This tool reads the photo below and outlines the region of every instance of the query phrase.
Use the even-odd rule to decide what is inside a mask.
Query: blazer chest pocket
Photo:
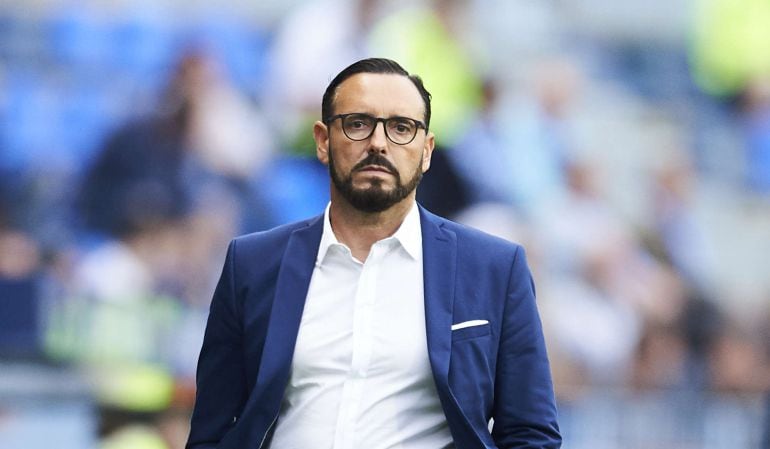
[[[463,323],[453,326],[452,333],[452,341],[455,342],[486,336],[490,334],[490,324],[484,320],[475,320],[479,323],[474,323],[463,327]],[[459,328],[454,328],[456,326]]]

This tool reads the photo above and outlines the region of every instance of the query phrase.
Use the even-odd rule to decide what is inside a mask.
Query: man
[[[429,131],[430,96],[419,79],[388,59],[366,59],[349,66],[332,80],[322,99],[322,119],[313,126],[319,161],[329,166],[332,199],[323,216],[235,239],[229,248],[222,276],[215,291],[198,368],[198,391],[187,449],[432,448],[558,448],[560,444],[550,373],[530,275],[522,248],[437,217],[415,204],[415,189],[430,164],[435,136]]]

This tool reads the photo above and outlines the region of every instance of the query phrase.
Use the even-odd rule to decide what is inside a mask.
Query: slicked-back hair
[[[401,75],[407,77],[415,85],[423,100],[425,109],[424,114],[424,119],[426,130],[429,128],[431,112],[431,95],[424,86],[422,80],[419,76],[410,74],[400,65],[396,62],[392,60],[384,58],[369,58],[355,62],[337,74],[327,87],[322,100],[322,121],[327,124],[329,119],[334,113],[334,102],[337,89],[342,82],[356,74],[363,73],[392,74]]]

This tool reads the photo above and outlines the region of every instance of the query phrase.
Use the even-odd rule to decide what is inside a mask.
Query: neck
[[[372,245],[376,242],[391,236],[396,232],[415,203],[415,196],[413,191],[409,196],[385,211],[372,213],[360,211],[352,206],[343,198],[332,189],[330,210],[329,208],[331,226],[338,241],[349,247],[354,257],[362,262],[366,260]]]

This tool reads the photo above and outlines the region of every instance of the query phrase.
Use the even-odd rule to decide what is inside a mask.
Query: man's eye
[[[350,122],[350,126],[353,128],[359,129],[363,128],[367,126],[366,124],[367,123],[362,120],[355,120]]]
[[[391,127],[392,130],[398,133],[405,134],[406,134],[410,133],[412,129],[412,125],[410,123],[401,121],[403,122],[398,122],[394,123]]]

